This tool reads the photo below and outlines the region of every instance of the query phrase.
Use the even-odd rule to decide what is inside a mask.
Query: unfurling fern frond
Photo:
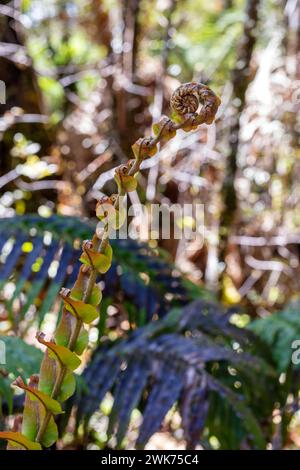
[[[240,445],[242,440],[249,440],[248,444],[258,448],[266,448],[266,436],[256,417],[259,407],[262,416],[267,416],[272,408],[272,403],[260,398],[276,387],[276,375],[270,364],[248,352],[250,343],[254,341],[253,335],[230,324],[228,315],[216,305],[201,301],[196,301],[181,310],[173,310],[165,318],[137,330],[126,339],[114,344],[105,344],[96,351],[91,362],[84,372],[84,377],[89,391],[82,396],[77,396],[78,418],[87,420],[97,409],[108,391],[113,391],[114,403],[110,416],[109,435],[115,431],[119,447],[125,436],[133,409],[138,407],[143,410],[143,420],[136,445],[143,447],[149,439],[160,427],[168,411],[176,404],[182,418],[182,424],[188,446],[195,447],[201,440],[202,444],[211,435],[215,435],[223,447],[230,447],[233,443],[228,443],[228,439],[219,433],[217,422],[220,416],[213,410],[213,404],[218,396],[223,406],[228,408],[227,417],[232,411],[232,416],[239,421],[238,434],[233,445]]]

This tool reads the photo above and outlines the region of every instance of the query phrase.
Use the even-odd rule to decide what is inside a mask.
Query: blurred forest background
[[[252,448],[250,435],[255,435],[257,447],[292,448],[300,444],[299,391],[299,372],[290,370],[291,339],[300,339],[300,321],[297,301],[300,289],[300,155],[299,151],[300,67],[300,0],[130,0],[7,0],[0,3],[0,78],[6,85],[6,103],[0,105],[0,218],[14,217],[15,241],[19,235],[22,242],[18,252],[3,238],[2,263],[15,253],[10,265],[0,273],[0,330],[6,335],[17,334],[31,344],[34,314],[42,305],[42,320],[51,324],[51,306],[64,277],[58,274],[59,259],[71,264],[71,253],[62,251],[44,267],[50,279],[27,297],[32,280],[17,284],[12,269],[21,272],[18,257],[32,252],[30,274],[40,272],[43,261],[21,235],[19,216],[35,229],[38,223],[45,233],[56,231],[62,240],[88,229],[88,221],[80,229],[72,217],[94,218],[95,202],[104,194],[110,194],[114,187],[112,168],[128,160],[132,144],[140,137],[151,132],[151,125],[163,114],[169,114],[170,95],[182,82],[199,81],[209,86],[223,99],[215,123],[191,133],[180,132],[155,158],[146,161],[139,177],[139,191],[129,194],[133,203],[201,203],[205,205],[205,240],[193,240],[188,248],[179,240],[151,240],[150,249],[170,266],[169,277],[178,283],[164,294],[164,306],[180,294],[188,300],[209,299],[222,304],[235,327],[256,330],[271,348],[278,347],[270,361],[276,370],[276,385],[265,396],[249,397],[253,391],[245,393],[267,443],[263,444],[251,419],[245,433],[235,419],[231,436],[224,422],[231,423],[232,415],[215,407],[216,416],[207,417],[210,427],[200,445],[210,448]],[[135,327],[149,328],[151,321],[164,316],[161,302],[150,289],[142,319],[137,317],[144,301],[134,303],[136,287],[125,287],[132,275],[128,274],[119,291],[128,289],[128,299],[107,297],[106,324],[91,330],[91,350],[103,334],[113,342]],[[152,447],[167,448],[195,447],[208,412],[206,394],[208,385],[201,382],[197,389],[206,404],[192,430],[186,414],[191,402],[186,396],[181,423],[176,410],[164,425],[163,434],[152,434],[158,429],[144,430],[143,443],[151,437]],[[124,396],[107,433],[106,426],[107,409],[103,409],[85,440],[98,448],[106,446],[120,410],[127,406]],[[134,266],[140,279],[148,286],[166,269],[156,261],[153,276],[137,262]],[[122,247],[118,260],[124,271],[131,248]],[[73,432],[61,446],[75,446],[79,435]],[[217,344],[226,329],[215,332],[216,324],[209,332]],[[22,305],[23,316],[16,324],[10,320]],[[2,231],[10,232],[12,225],[1,219]],[[125,446],[130,449],[136,437],[133,430]],[[165,413],[178,398],[180,390],[166,405]],[[246,387],[255,388],[256,368],[252,384],[246,379]],[[25,216],[32,213],[39,217],[29,223]],[[238,390],[242,381],[237,380],[229,385]],[[45,297],[52,278],[52,297]],[[212,365],[211,375],[222,374]],[[292,299],[296,302],[280,313]],[[107,397],[104,408],[112,408]],[[231,379],[238,373],[231,367]],[[287,334],[279,341],[280,330]],[[191,224],[191,220],[182,220],[182,224]],[[283,383],[285,392],[277,390]]]

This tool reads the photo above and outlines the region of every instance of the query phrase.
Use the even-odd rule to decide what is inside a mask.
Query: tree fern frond
[[[279,372],[285,372],[291,365],[291,357],[293,352],[292,345],[293,341],[300,339],[300,301],[295,301],[287,306],[283,311],[273,314],[268,317],[261,319],[257,319],[250,324],[249,329],[257,334],[270,348],[270,352]]]
[[[32,305],[36,305],[40,324],[46,313],[52,309],[62,284],[68,287],[76,278],[80,265],[78,261],[79,247],[83,240],[90,238],[95,225],[75,217],[64,217],[57,215],[48,218],[44,218],[36,215],[27,215],[5,219],[0,219],[0,289],[11,279],[15,282],[15,289],[11,297],[6,302],[6,308],[12,318],[13,304],[22,294],[22,304],[17,318],[22,319]],[[172,265],[161,259],[147,246],[132,240],[113,240],[112,244],[115,255],[115,261],[111,270],[102,277],[105,284],[104,297],[115,297],[117,292],[122,292],[124,304],[128,301],[134,310],[132,321],[138,325],[151,320],[154,314],[163,315],[175,304],[182,305],[193,298],[192,293],[180,277],[174,275]],[[7,241],[12,242],[12,249],[5,257],[5,263],[1,264],[1,254]],[[56,273],[51,273],[50,267],[54,265],[52,261],[56,261]],[[146,273],[149,278],[149,283],[144,280],[140,273]]]

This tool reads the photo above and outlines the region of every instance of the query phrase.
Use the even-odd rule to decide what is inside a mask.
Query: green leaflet
[[[127,192],[135,191],[137,187],[137,181],[133,176],[127,175],[120,175],[116,174],[115,176],[115,180],[121,193],[123,189],[126,193]]]
[[[90,304],[94,306],[98,306],[100,303],[102,299],[102,292],[100,288],[96,285],[95,285],[89,298],[87,301],[87,304]],[[76,289],[76,284],[75,286],[71,291],[71,297],[76,300],[82,300],[83,294],[83,289],[77,288]]]
[[[195,123],[196,124],[188,123],[182,126],[182,130],[186,132],[191,132],[189,131],[195,130],[197,129],[199,124]]]
[[[82,328],[77,340],[76,345],[74,351],[75,349],[76,354],[80,355],[83,353],[87,346],[89,341],[89,335],[87,330],[83,327]]]
[[[22,434],[30,440],[33,441],[35,440],[38,430],[39,416],[38,418],[39,410],[39,404],[37,400],[32,400],[32,399],[29,393],[26,393],[24,408],[23,414],[22,429]],[[39,380],[37,376],[30,376],[29,387],[33,389],[37,389],[37,385]]]
[[[60,414],[63,413],[60,403],[56,400],[55,400],[46,394],[32,387],[27,386],[22,380],[20,377],[15,382],[18,387],[24,390],[29,393],[30,397],[33,401],[38,400],[43,406],[43,407],[54,415]]]
[[[68,372],[65,376],[65,377],[61,386],[61,388],[57,398],[60,402],[64,402],[74,394],[76,386],[76,381],[74,376],[72,372]]]
[[[65,297],[64,300],[67,311],[77,318],[80,318],[83,322],[88,324],[94,321],[99,315],[98,311],[97,310],[93,305],[87,304],[84,302],[80,300],[76,300],[71,297]]]
[[[172,122],[167,116],[163,116],[158,122],[153,124],[152,129],[155,136],[161,135],[160,145],[162,147],[170,140],[175,137],[177,131],[171,128],[170,129],[170,124],[172,124]]]
[[[39,424],[44,419],[46,412],[44,405],[33,397],[31,393],[27,392],[26,394],[25,403],[23,414],[22,430],[22,434],[27,438],[33,441],[35,440],[38,432],[38,428]],[[43,435],[41,442],[46,447],[50,447],[54,443],[55,443],[58,437],[58,432],[56,424],[52,416],[48,425]],[[28,385],[35,390],[39,381],[38,376],[32,376]],[[47,356],[50,362],[49,356]]]
[[[47,395],[42,392],[38,391],[33,391],[27,388],[27,389],[31,396],[33,400],[36,399],[40,401],[44,407],[46,409],[55,415],[63,413],[60,403],[56,400],[53,399]]]
[[[58,437],[58,429],[53,417],[51,416],[49,423],[45,431],[41,440],[42,445],[47,448],[51,446],[57,441]],[[40,415],[43,417],[43,414]]]
[[[132,150],[134,155],[136,159],[137,160],[139,161],[146,156],[146,155],[143,148],[142,147],[142,140],[144,139],[138,139],[132,146]]]
[[[96,211],[96,216],[102,221],[104,225],[107,223],[109,227],[110,227],[116,230],[120,228],[124,223],[126,219],[126,210],[120,206],[117,210],[114,205],[104,203],[100,204],[98,203]]]
[[[50,357],[49,350],[47,349],[42,363],[40,371],[39,390],[46,394],[50,396],[56,379],[56,376],[59,371],[56,360]],[[67,400],[71,396],[72,396],[75,390],[75,379],[72,372],[68,371],[65,375],[61,388],[60,392],[57,398],[58,402],[63,402]]]
[[[73,324],[75,323],[75,319],[73,315],[72,315],[65,309],[63,309],[62,315],[58,326],[56,330],[54,335],[55,339],[55,341],[58,345],[65,346],[65,348],[68,344],[72,329]]]
[[[70,297],[76,300],[83,300],[84,296],[86,283],[88,282],[89,274],[83,266],[81,266],[78,275],[77,279],[70,293]],[[86,303],[94,306],[98,306],[102,299],[102,292],[100,288],[96,285],[94,285],[91,293],[88,299],[86,299]]]
[[[30,440],[22,434],[17,432],[0,432],[0,439],[6,439],[10,443],[12,447],[16,447],[16,449],[20,445],[26,450],[42,450],[41,445],[38,443]]]
[[[49,354],[49,350],[46,349],[42,362],[40,370],[39,385],[39,390],[48,395],[51,396],[56,377],[57,364],[55,359],[51,358]]]
[[[131,147],[134,154],[136,160],[138,161],[142,160],[147,157],[151,157],[155,155],[156,154],[158,149],[156,145],[147,145],[148,141],[148,139],[143,138],[139,138]]]
[[[61,320],[56,330],[55,335],[55,340],[57,344],[63,346],[67,347],[69,340],[72,323],[76,322],[75,321],[75,317],[69,312],[65,310],[62,314]],[[89,337],[87,332],[83,326],[77,340],[74,350],[75,354],[81,355],[88,344]]]
[[[81,262],[86,265],[91,266],[95,269],[100,273],[104,274],[110,269],[112,258],[112,247],[108,244],[103,253],[94,252],[93,250],[86,247],[84,248],[84,252],[80,258]]]

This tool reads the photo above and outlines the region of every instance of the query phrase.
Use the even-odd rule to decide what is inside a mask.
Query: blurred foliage
[[[15,363],[24,371],[24,379],[37,370],[33,360],[39,353],[32,345],[34,328],[41,323],[51,335],[60,307],[56,297],[61,285],[71,285],[78,271],[77,259],[81,241],[92,234],[95,201],[114,188],[110,168],[127,160],[132,143],[150,129],[157,116],[168,112],[171,93],[182,82],[194,80],[206,83],[223,98],[216,124],[189,135],[180,132],[139,175],[139,189],[131,202],[142,202],[150,215],[151,203],[204,204],[205,235],[186,245],[177,240],[120,240],[114,242],[115,264],[108,274],[99,280],[106,296],[100,322],[89,329],[90,349],[84,358],[86,383],[78,400],[78,429],[65,428],[71,408],[60,423],[64,448],[113,447],[117,443],[128,448],[154,441],[156,431],[162,428],[166,437],[175,436],[175,443],[212,448],[293,448],[299,444],[299,368],[291,363],[292,343],[299,338],[300,242],[299,231],[299,49],[299,3],[292,0],[53,0],[22,0],[19,13],[17,2],[3,1],[0,7],[0,79],[6,83],[6,105],[0,105],[0,332],[4,333],[13,363],[0,370],[0,387],[5,423],[13,395],[7,384],[16,377]],[[227,224],[225,198],[237,201]],[[225,313],[219,304],[202,303],[219,297],[229,310]],[[89,422],[81,423],[81,413],[88,407]],[[174,224],[194,224],[193,219],[174,220]],[[139,233],[146,229],[133,217]],[[190,307],[201,324],[189,316]],[[249,354],[248,369],[241,362]],[[15,396],[14,409],[17,414],[19,403]],[[107,369],[109,378],[103,381]]]
[[[2,265],[0,271],[0,285],[3,303],[1,331],[13,331],[23,334],[37,321],[37,325],[41,325],[47,313],[56,311],[55,305],[58,293],[62,286],[72,286],[79,270],[80,247],[83,241],[92,235],[95,225],[74,217],[53,216],[48,218],[31,215],[0,220],[0,260]],[[108,307],[112,303],[119,305],[121,318],[128,318],[130,327],[139,326],[157,316],[164,316],[172,306],[182,305],[200,296],[209,298],[209,294],[202,288],[194,285],[180,276],[180,272],[169,262],[148,246],[131,240],[111,240],[115,256],[111,271],[99,278]],[[100,328],[104,328],[108,314],[103,310]]]
[[[268,416],[274,405],[269,398],[271,393],[274,400],[278,399],[275,371],[261,358],[253,356],[246,351],[253,349],[260,350],[260,346],[250,334],[230,324],[230,316],[224,312],[215,304],[211,304],[201,301],[196,301],[182,310],[173,310],[163,319],[138,330],[127,339],[110,344],[101,344],[83,375],[89,390],[80,397],[78,412],[79,418],[87,420],[97,409],[108,391],[113,387],[114,402],[111,410],[108,431],[108,439],[116,428],[117,446],[121,445],[130,420],[131,413],[139,404],[143,418],[136,445],[144,447],[152,434],[158,430],[166,414],[176,403],[181,414],[184,437],[190,446],[195,447],[199,442],[207,448],[211,447],[210,443],[212,435],[217,439],[221,448],[238,448],[242,445],[260,448],[264,448],[266,444],[264,434],[257,420],[269,420]],[[97,432],[87,429],[91,434],[89,440],[97,436]],[[227,429],[232,429],[231,433],[223,432]],[[220,425],[223,413],[224,422]],[[214,411],[218,405],[218,413]],[[271,432],[270,427],[266,432]]]

